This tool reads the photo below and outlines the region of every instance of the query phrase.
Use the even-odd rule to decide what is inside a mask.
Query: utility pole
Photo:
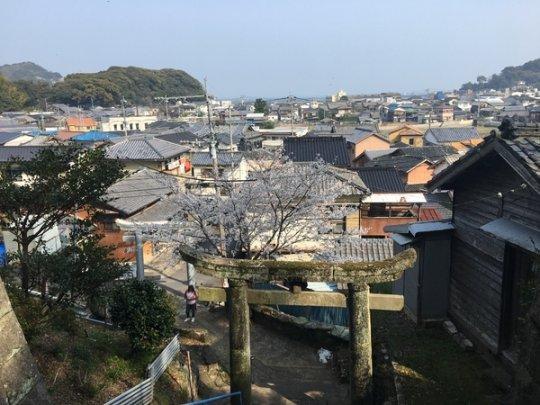
[[[124,97],[122,96],[121,102],[122,104],[123,120],[124,136],[127,137],[127,121],[126,116],[125,103],[126,101]]]
[[[205,97],[207,108],[207,112],[208,122],[210,134],[210,143],[209,148],[213,166],[214,182],[214,187],[217,201],[219,202],[220,196],[220,188],[218,182],[219,173],[217,153],[217,142],[215,134],[213,130],[212,121],[212,115],[210,101],[208,96],[207,85],[207,80],[205,77],[204,82]],[[226,254],[226,249],[225,236],[223,224],[223,219],[221,218],[221,214],[219,214],[220,247],[222,251],[222,254]]]

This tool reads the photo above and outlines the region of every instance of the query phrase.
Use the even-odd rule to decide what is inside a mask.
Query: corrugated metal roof
[[[4,145],[3,144],[19,137],[22,134],[19,132],[0,132],[0,145]]]
[[[340,136],[326,136],[324,137],[313,137],[285,138],[283,144],[284,150],[284,154],[288,156],[293,162],[312,162],[321,159],[327,163],[339,166],[350,166],[350,157],[345,139]]]
[[[190,150],[187,147],[156,138],[150,138],[148,139],[129,139],[123,140],[107,148],[107,156],[112,159],[129,160],[139,160],[160,161],[180,155]]]
[[[468,140],[481,138],[478,133],[476,127],[466,127],[448,128],[442,127],[444,128],[431,128],[426,131],[425,136],[428,137],[427,139],[431,141],[428,136],[429,134],[433,137],[436,142],[453,142],[468,141]]]
[[[397,169],[390,167],[363,167],[356,170],[366,186],[374,193],[387,192],[396,193],[405,191],[405,185]]]
[[[151,170],[142,169],[115,183],[108,189],[104,198],[106,205],[125,215],[129,216],[154,203],[171,193],[171,188],[169,185],[168,176],[162,174]]]

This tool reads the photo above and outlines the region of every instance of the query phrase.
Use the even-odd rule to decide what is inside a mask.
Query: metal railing
[[[229,399],[238,396],[239,398],[239,403],[242,404],[242,396],[240,391],[239,391],[231,393],[227,394],[226,394],[202,400],[187,403],[184,405],[194,405],[211,404],[211,403],[225,399]]]
[[[105,405],[147,405],[151,403],[153,399],[153,395],[154,385],[157,380],[165,371],[180,349],[178,336],[177,334],[147,368],[147,379],[116,397],[105,403]]]
[[[171,341],[156,358],[147,368],[147,377],[156,380],[160,377],[180,350],[180,347],[178,339],[178,335],[176,335]]]

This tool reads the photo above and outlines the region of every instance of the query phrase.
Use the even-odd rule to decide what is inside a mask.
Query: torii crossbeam
[[[186,245],[180,245],[177,250],[185,261],[194,265],[201,273],[216,277],[229,279],[228,297],[229,309],[230,365],[231,392],[242,391],[242,404],[251,404],[250,329],[247,280],[268,281],[295,278],[310,281],[321,281],[347,283],[349,292],[348,298],[349,318],[349,338],[351,364],[350,371],[350,386],[351,404],[366,404],[372,402],[372,358],[370,312],[370,296],[368,284],[392,281],[398,279],[405,270],[413,265],[417,256],[413,249],[406,250],[387,260],[372,262],[333,262],[313,261],[309,262],[235,259],[218,257],[199,252]]]

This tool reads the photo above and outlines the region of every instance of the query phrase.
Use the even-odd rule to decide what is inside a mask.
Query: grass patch
[[[33,338],[29,343],[32,352],[44,377],[50,395],[54,403],[71,404],[102,404],[144,380],[147,365],[154,360],[161,348],[152,351],[140,352],[133,352],[128,339],[124,332],[90,324],[75,318],[67,321],[62,328],[62,322],[51,321],[49,327],[40,329],[38,334],[35,330]],[[182,381],[182,378],[173,379],[164,375],[154,390],[159,404],[185,403],[188,397],[181,394],[187,390],[177,384],[177,380]],[[177,361],[175,365],[181,372],[182,370]]]
[[[379,311],[372,311],[372,327],[374,344],[386,343],[396,364],[396,371],[403,379],[403,389],[407,403],[422,404],[488,404],[490,395],[499,394],[498,389],[482,376],[488,366],[476,352],[464,352],[453,339],[440,327],[418,328],[403,313]]]

